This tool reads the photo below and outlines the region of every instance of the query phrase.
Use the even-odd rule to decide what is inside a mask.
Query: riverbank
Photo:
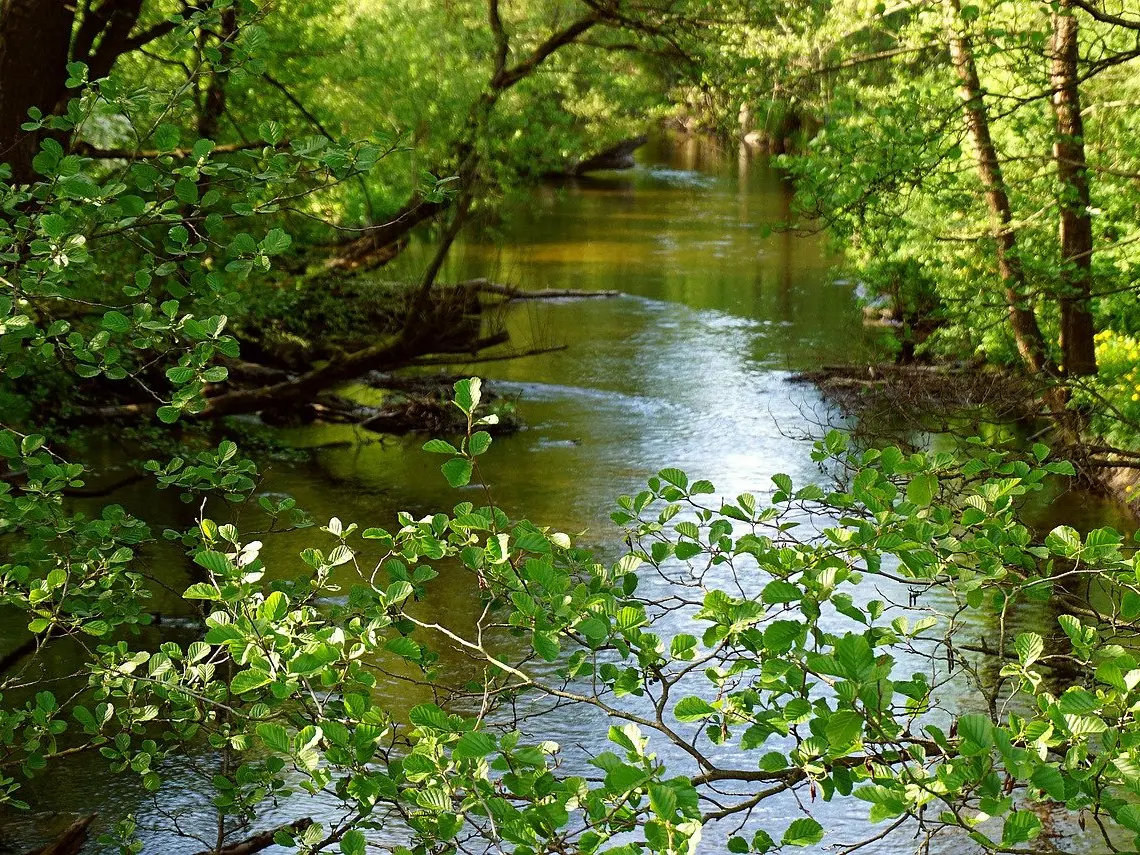
[[[1133,517],[1140,520],[1140,452],[1112,447],[1086,425],[1077,440],[1068,435],[1072,424],[1071,411],[1063,428],[1056,413],[1046,404],[1041,388],[1023,375],[998,367],[979,364],[915,364],[870,363],[825,366],[793,375],[789,381],[810,384],[854,421],[854,435],[871,444],[908,442],[908,437],[938,435],[964,439],[997,429],[1009,433],[1014,442],[1040,441],[1051,447],[1053,454],[1072,461],[1085,488],[1103,494],[1126,508]]]

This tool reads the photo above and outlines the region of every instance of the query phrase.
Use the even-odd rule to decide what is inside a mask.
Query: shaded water
[[[714,482],[720,494],[767,491],[772,474],[787,473],[800,483],[819,478],[807,437],[834,418],[812,387],[786,382],[791,372],[830,363],[857,361],[876,352],[874,336],[865,333],[852,286],[835,280],[822,238],[765,232],[788,216],[791,189],[765,163],[694,140],[647,149],[637,170],[543,189],[496,227],[468,239],[456,249],[446,274],[454,280],[482,275],[524,287],[620,290],[624,297],[513,304],[504,320],[518,346],[567,344],[567,349],[519,360],[471,366],[501,394],[514,398],[528,430],[497,441],[482,467],[500,507],[581,536],[582,542],[611,555],[621,546],[609,515],[614,497],[635,491],[660,468],[673,465]],[[299,446],[324,446],[312,464],[273,464],[269,488],[292,495],[320,522],[334,516],[365,525],[389,525],[399,509],[419,515],[459,501],[438,473],[438,459],[419,452],[422,436],[381,441],[352,427],[325,425],[286,430],[285,438]],[[148,852],[194,850],[171,836],[170,812],[182,812],[180,826],[210,833],[208,807],[178,792],[153,802],[97,761],[82,760],[32,788],[41,795],[50,792],[64,814],[97,811],[111,819],[132,811],[147,828]],[[474,600],[464,577],[458,584],[436,581],[428,607],[438,619],[461,628],[473,621]],[[854,841],[866,833],[866,804],[853,802],[819,807],[831,841]],[[159,523],[187,518],[174,495],[158,497],[142,485],[115,498]],[[263,556],[274,574],[290,575],[301,569],[296,552],[316,539],[313,530],[268,541]],[[552,737],[603,749],[604,727],[577,716],[544,720]],[[778,833],[796,808],[785,801],[765,806],[758,819]],[[188,582],[181,560],[160,557],[163,580],[177,591]],[[1078,501],[1089,522],[1111,518],[1111,509],[1083,497]],[[62,645],[52,651],[46,676],[68,671],[68,650]],[[16,838],[30,841],[41,824],[8,829]],[[400,685],[397,706],[425,699]],[[411,273],[423,260],[414,250],[401,261]],[[278,818],[321,812],[306,805]]]

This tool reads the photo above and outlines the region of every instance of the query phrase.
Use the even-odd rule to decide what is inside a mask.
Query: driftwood
[[[490,281],[484,278],[478,278],[458,283],[455,288],[465,288],[471,291],[503,297],[506,302],[521,300],[565,299],[611,298],[621,296],[623,292],[612,290],[552,289],[523,289]]]
[[[466,426],[463,416],[451,402],[453,384],[461,375],[440,374],[424,377],[402,377],[376,372],[366,377],[364,382],[373,387],[393,392],[390,402],[372,410],[368,416],[359,422],[359,426],[375,433],[388,434],[432,433],[436,434],[461,433]],[[500,435],[515,432],[521,428],[520,420],[508,411],[499,414],[499,423],[486,428],[493,434]],[[484,390],[484,402],[497,401],[499,397],[493,390]]]
[[[12,650],[0,657],[0,680],[21,661],[35,652],[39,642],[38,636],[33,636],[28,639]]]
[[[86,843],[90,826],[96,818],[98,814],[91,814],[72,823],[58,838],[44,846],[31,851],[26,855],[77,855]]]
[[[196,855],[252,855],[274,845],[274,837],[282,831],[293,835],[303,831],[314,823],[310,818],[305,818],[258,833],[237,843],[226,845],[219,849],[209,850],[198,853]]]
[[[562,172],[551,173],[551,176],[580,176],[593,171],[610,170],[621,170],[633,168],[636,164],[633,153],[648,142],[648,135],[639,136],[621,141],[595,154],[570,165]]]

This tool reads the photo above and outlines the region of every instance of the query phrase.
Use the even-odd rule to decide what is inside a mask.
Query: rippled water
[[[500,394],[514,399],[528,429],[498,441],[483,465],[499,506],[582,536],[583,542],[611,555],[621,546],[609,517],[613,497],[635,491],[663,466],[676,466],[715,483],[720,494],[767,491],[772,474],[787,473],[800,483],[819,478],[807,438],[835,418],[811,386],[786,382],[793,371],[865,358],[875,352],[874,336],[864,332],[852,282],[836,281],[823,239],[765,230],[788,217],[790,188],[762,162],[694,139],[677,145],[660,143],[642,153],[636,170],[543,189],[503,220],[459,245],[446,273],[455,279],[483,275],[526,288],[617,289],[617,298],[515,303],[504,320],[518,347],[567,344],[567,349],[519,360],[471,366]],[[438,473],[438,460],[418,452],[423,437],[384,440],[347,426],[315,426],[285,432],[299,446],[324,446],[312,464],[273,464],[268,487],[292,495],[320,521],[334,515],[366,525],[387,525],[399,509],[419,513],[451,507],[457,499]],[[171,836],[174,812],[182,828],[212,834],[208,807],[188,791],[152,801],[97,761],[85,758],[32,789],[52,796],[61,817],[34,817],[3,830],[19,844],[92,809],[110,820],[131,811],[150,829],[148,852],[194,850]],[[853,842],[867,833],[865,803],[852,800],[811,807],[833,832],[827,843]],[[441,620],[463,628],[475,619],[466,578],[450,585],[445,577],[437,582],[427,609]],[[604,729],[588,716],[554,714],[542,720],[552,738],[603,749]],[[187,515],[174,496],[156,497],[141,486],[119,497],[126,505],[175,522]],[[273,572],[288,575],[300,569],[296,551],[313,537],[311,531],[270,542],[264,554]],[[786,798],[763,805],[754,820],[780,831],[798,808]],[[155,556],[156,572],[176,591],[188,580],[182,560]],[[64,644],[50,648],[45,676],[67,673],[70,652]],[[1089,522],[1112,515],[1109,507],[1082,497],[1078,503]],[[410,705],[424,699],[403,685],[392,686],[394,706]],[[413,249],[401,262],[409,276],[424,256]],[[862,851],[900,852],[895,841]],[[1046,608],[1029,622],[1052,620]],[[299,811],[320,815],[319,804]],[[961,840],[942,851],[961,850]]]

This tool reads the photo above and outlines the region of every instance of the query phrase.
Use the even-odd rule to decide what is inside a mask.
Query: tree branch
[[[197,853],[197,855],[252,855],[274,845],[274,838],[278,833],[283,832],[293,835],[303,831],[313,824],[312,818],[305,818],[258,833],[242,841],[213,850]]]

